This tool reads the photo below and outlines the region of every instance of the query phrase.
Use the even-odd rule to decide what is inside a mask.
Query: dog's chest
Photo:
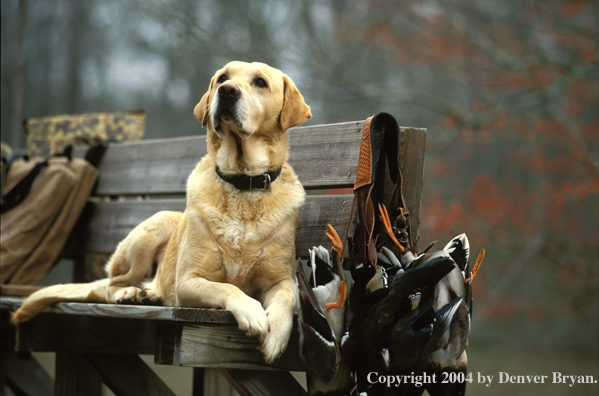
[[[261,242],[265,228],[268,228],[268,221],[264,221],[264,215],[262,205],[258,202],[252,202],[243,201],[241,202],[229,202],[228,210],[222,212],[217,221],[214,225],[216,226],[214,230],[220,245],[227,250],[231,249],[236,250],[246,249]]]
[[[243,279],[247,278],[250,274],[253,268],[260,263],[261,251],[265,242],[263,237],[260,237],[260,222],[250,221],[237,218],[222,219],[219,236],[217,238],[217,242],[222,253],[222,263],[226,269],[228,282],[237,283],[238,278]]]
[[[235,249],[241,249],[243,246],[246,239],[246,234],[252,234],[252,226],[242,219],[229,218],[223,220],[220,227],[221,243]]]

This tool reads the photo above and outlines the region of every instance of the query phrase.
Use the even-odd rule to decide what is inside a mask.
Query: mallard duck
[[[467,372],[467,356],[465,351],[468,345],[468,338],[473,304],[471,286],[473,280],[477,274],[485,254],[483,249],[480,254],[472,271],[469,264],[470,246],[466,234],[461,234],[452,239],[443,249],[432,253],[427,252],[431,245],[422,254],[414,255],[408,251],[404,251],[399,259],[406,272],[422,267],[432,260],[450,259],[456,266],[435,285],[433,293],[428,295],[422,302],[430,305],[433,311],[438,312],[459,299],[460,303],[456,304],[451,323],[438,340],[436,347],[421,362],[411,369],[433,373],[442,370]],[[444,394],[462,394],[465,390],[465,384],[453,384],[444,389],[438,384],[426,388],[431,395]],[[402,247],[394,236],[394,232],[384,206],[379,206],[382,221],[390,238],[398,247]]]
[[[377,263],[385,268],[388,275],[393,276],[404,272],[402,264],[391,250],[384,246],[381,246],[377,254]]]
[[[412,306],[417,305],[417,307],[410,311],[394,325],[390,339],[390,350],[393,354],[390,360],[389,371],[395,371],[418,370],[418,366],[427,358],[430,353],[437,349],[439,341],[447,330],[463,298],[457,298],[436,312],[428,301],[412,303]]]
[[[300,260],[297,264],[297,276],[300,299],[299,317],[300,331],[300,358],[307,370],[308,394],[313,395],[348,395],[355,390],[354,381],[346,361],[340,353],[339,341],[344,329],[344,322],[346,291],[346,281],[342,265],[343,250],[338,236],[333,230],[331,237],[333,241],[332,264],[327,250],[321,246],[313,248],[310,252],[310,264],[314,270],[309,281],[305,274]]]
[[[405,359],[406,344],[417,342],[412,346],[418,350],[414,352],[413,358],[419,358],[433,350],[438,339],[444,334],[452,320],[460,301],[436,311],[426,308],[419,301],[428,299],[438,281],[444,277],[456,267],[453,261],[450,257],[437,257],[418,267],[398,274],[387,288],[377,279],[386,277],[379,267],[373,271],[366,266],[363,271],[352,271],[355,282],[350,292],[350,307],[354,313],[341,343],[343,355],[347,358],[351,368],[357,372],[359,390],[364,391],[371,386],[366,380],[367,373],[375,371],[383,373],[393,367],[398,367],[401,363],[394,363],[395,359]],[[371,278],[366,280],[357,278],[365,275]],[[362,298],[354,298],[353,293],[358,293]]]
[[[360,310],[360,306],[364,305],[368,307],[374,303],[385,297],[389,290],[390,284],[390,280],[395,276],[404,272],[400,262],[394,254],[388,248],[381,246],[377,253],[377,260],[374,266],[367,261],[357,266],[349,267],[354,281],[348,298],[349,302],[349,320],[352,317],[354,312]]]
[[[299,310],[298,314],[300,335],[299,344],[300,359],[306,368],[308,378],[316,378],[325,383],[331,382],[337,374],[339,367],[340,354],[339,345],[332,329],[321,308],[320,304],[312,290],[304,272],[301,260],[298,260],[296,270],[299,293]]]
[[[310,263],[313,270],[309,280],[309,284],[319,304],[322,311],[330,325],[337,339],[341,337],[344,327],[346,290],[347,286],[345,275],[338,255],[333,250],[333,262],[330,260],[328,251],[324,247],[320,246],[310,250]]]

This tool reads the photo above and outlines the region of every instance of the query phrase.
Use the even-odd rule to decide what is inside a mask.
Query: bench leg
[[[206,369],[197,367],[193,369],[193,386],[192,395],[195,396],[204,396],[205,376],[205,370]]]
[[[83,354],[75,353],[57,352],[56,355],[55,396],[78,396],[82,395],[95,396],[101,396],[102,390],[102,376]]]
[[[4,390],[5,385],[16,395],[27,394],[45,396],[52,396],[54,388],[54,383],[50,376],[46,373],[36,360],[32,357],[30,353],[22,353],[20,357],[15,350],[15,335],[16,331],[15,327],[9,324],[10,315],[7,309],[0,311],[0,333],[2,337],[2,342],[0,346],[0,394],[9,393]]]

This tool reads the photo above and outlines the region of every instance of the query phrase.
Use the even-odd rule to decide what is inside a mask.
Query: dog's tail
[[[109,283],[109,278],[104,279],[89,283],[73,284],[60,284],[47,287],[35,292],[28,297],[17,311],[13,313],[12,319],[12,323],[16,325],[22,322],[29,320],[41,312],[54,303],[61,302],[107,302],[107,290]]]

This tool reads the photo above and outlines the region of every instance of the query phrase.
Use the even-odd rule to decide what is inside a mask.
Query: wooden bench
[[[257,348],[259,342],[239,331],[231,313],[223,310],[80,303],[59,303],[17,329],[16,351],[56,351],[55,395],[99,395],[102,380],[117,394],[153,394],[168,395],[172,393],[137,355],[152,354],[157,364],[218,368],[241,395],[304,395],[305,391],[288,372],[304,370],[298,358],[298,334],[295,330],[284,356],[267,366]],[[90,257],[109,254],[134,226],[159,210],[184,210],[186,182],[189,174],[206,151],[205,136],[149,140],[136,143],[110,145],[100,165],[100,179],[89,212],[84,219],[85,229],[78,231],[80,248],[75,256],[76,279],[88,281],[98,276],[98,266]],[[289,161],[309,195],[300,213],[295,254],[307,259],[309,249],[316,245],[331,246],[325,234],[327,224],[332,224],[344,239],[353,199],[352,189],[357,167],[363,122],[359,121],[326,125],[299,127],[290,130],[290,150]],[[404,178],[404,195],[411,211],[414,230],[418,233],[423,176],[426,129],[402,128],[401,154]],[[3,311],[16,309],[23,299],[11,297],[2,297]],[[275,376],[271,370],[281,370]]]

